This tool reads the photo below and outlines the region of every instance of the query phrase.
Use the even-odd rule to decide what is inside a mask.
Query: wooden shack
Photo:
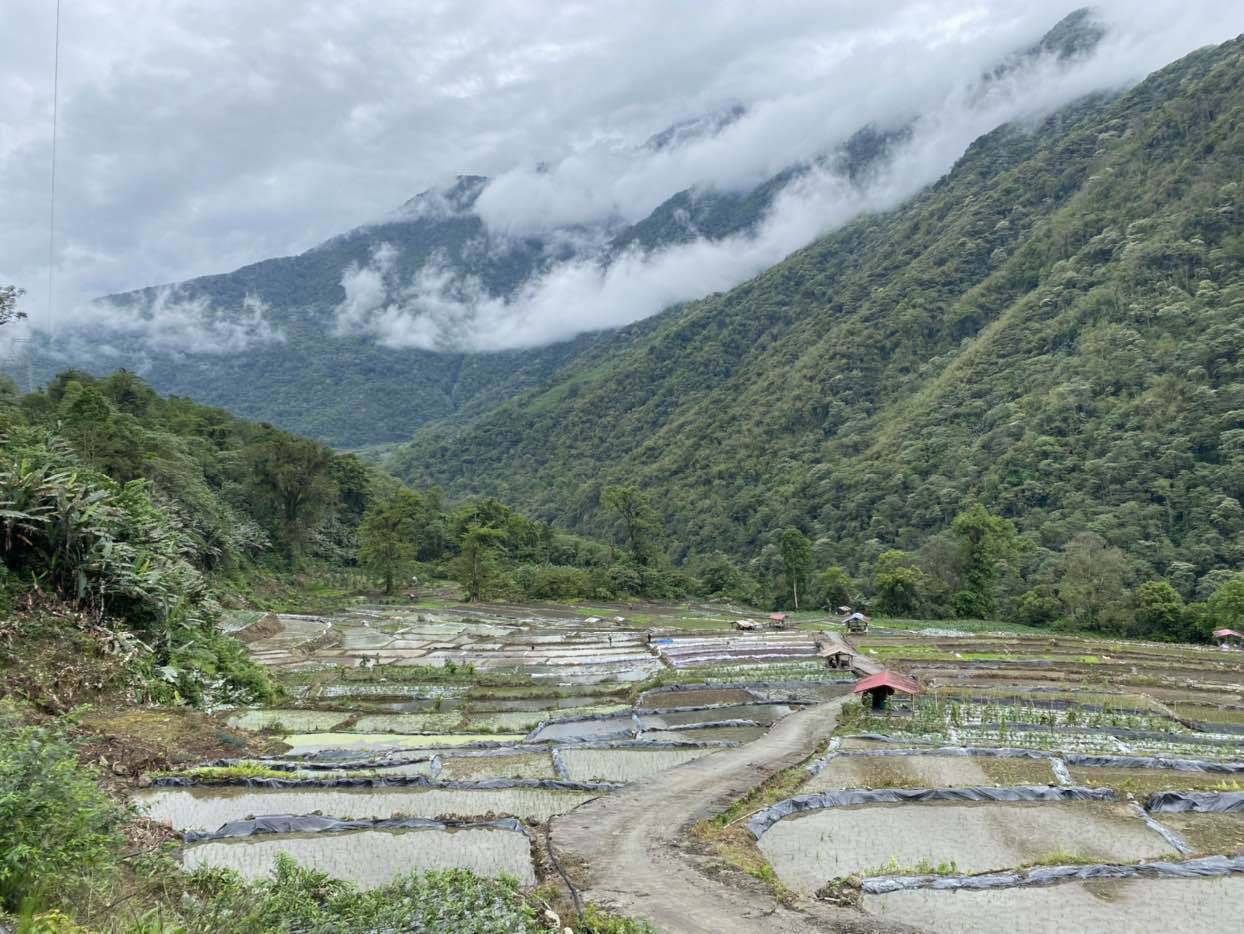
[[[849,632],[854,633],[862,633],[867,632],[870,621],[869,617],[859,612],[853,612],[843,620]]]
[[[779,629],[785,629],[787,625],[787,615],[784,613],[773,613],[768,616],[769,623],[772,628]]]
[[[828,646],[818,653],[819,657],[824,658],[827,669],[842,670],[849,670],[853,668],[855,654],[847,650]]]
[[[853,689],[853,693],[864,695],[864,702],[870,704],[873,710],[885,710],[890,696],[897,692],[909,695],[920,694],[921,689],[917,682],[910,678],[888,671],[884,671],[858,681]]]
[[[1229,629],[1220,629],[1214,631],[1212,635],[1220,648],[1244,648],[1244,635],[1236,631]]]

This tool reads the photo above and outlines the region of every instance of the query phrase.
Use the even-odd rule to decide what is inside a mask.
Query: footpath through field
[[[778,722],[762,738],[738,747],[723,750],[635,783],[552,820],[551,834],[554,851],[562,862],[590,880],[581,895],[650,921],[664,934],[801,934],[805,932],[882,932],[897,930],[860,913],[816,904],[803,911],[785,909],[756,885],[730,885],[702,873],[688,847],[688,832],[694,824],[725,809],[733,801],[777,772],[795,765],[833,732],[845,697],[799,711]]]

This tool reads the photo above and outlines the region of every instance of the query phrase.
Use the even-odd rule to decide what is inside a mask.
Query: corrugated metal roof
[[[1235,637],[1244,638],[1244,635],[1231,629],[1221,629],[1213,632],[1213,638]]]
[[[917,682],[904,676],[888,671],[884,671],[865,678],[857,682],[853,689],[853,693],[863,693],[879,687],[886,686],[901,692],[911,694],[920,693],[921,689]]]

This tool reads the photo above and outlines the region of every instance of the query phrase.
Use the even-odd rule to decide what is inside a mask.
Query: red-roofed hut
[[[1231,629],[1220,629],[1213,632],[1213,636],[1220,647],[1231,647],[1238,648],[1244,645],[1244,635]]]
[[[884,671],[859,680],[854,686],[853,693],[870,695],[873,710],[885,709],[889,697],[896,692],[911,695],[920,693],[921,689],[917,682],[907,677],[892,672]]]

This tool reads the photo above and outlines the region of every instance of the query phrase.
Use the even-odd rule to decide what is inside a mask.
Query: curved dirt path
[[[597,799],[551,821],[551,840],[555,853],[571,873],[588,880],[582,897],[651,921],[662,934],[728,934],[896,931],[860,912],[813,904],[806,911],[785,909],[757,885],[718,881],[697,868],[697,862],[708,862],[687,850],[688,831],[693,824],[723,810],[732,801],[777,772],[796,764],[832,733],[845,697],[801,710],[779,721],[763,737],[742,746],[722,750],[627,786],[624,790]]]

